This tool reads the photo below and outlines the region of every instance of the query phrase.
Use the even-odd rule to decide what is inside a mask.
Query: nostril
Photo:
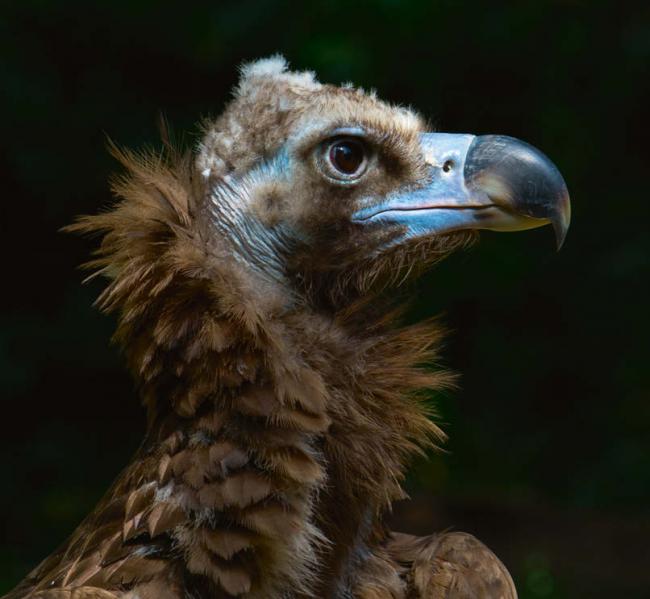
[[[444,172],[450,172],[453,168],[454,164],[452,160],[446,160],[443,165],[442,168]]]

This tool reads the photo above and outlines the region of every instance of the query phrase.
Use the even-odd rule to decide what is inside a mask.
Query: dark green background
[[[450,526],[473,532],[493,547],[513,571],[522,598],[650,597],[650,493],[648,261],[650,257],[647,118],[649,105],[650,12],[623,1],[418,2],[337,0],[320,4],[259,0],[209,4],[114,0],[110,2],[3,2],[0,15],[0,135],[2,277],[0,320],[1,431],[0,440],[0,591],[8,589],[66,536],[93,505],[136,447],[145,422],[117,351],[107,343],[114,323],[90,308],[101,283],[82,287],[76,266],[86,258],[93,244],[56,233],[78,213],[94,212],[109,201],[107,177],[116,166],[105,151],[106,133],[118,143],[136,147],[156,143],[159,111],[191,141],[198,117],[220,112],[241,62],[281,51],[295,67],[314,69],[324,82],[349,81],[377,89],[386,100],[415,105],[442,130],[513,135],[529,141],[550,155],[564,174],[573,197],[573,224],[563,251],[555,254],[550,228],[517,235],[484,234],[480,245],[445,262],[419,284],[413,318],[441,312],[453,331],[445,350],[445,362],[463,374],[462,390],[437,399],[450,440],[447,453],[417,464],[408,482],[414,501],[399,507],[396,518],[402,528],[421,533]]]

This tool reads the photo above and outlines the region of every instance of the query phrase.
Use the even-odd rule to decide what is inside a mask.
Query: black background
[[[138,444],[145,421],[118,353],[108,342],[114,323],[90,308],[101,282],[82,287],[76,266],[85,260],[93,244],[56,233],[77,214],[93,212],[110,201],[107,179],[116,166],[105,150],[106,136],[132,148],[157,143],[157,121],[160,111],[192,143],[199,117],[220,112],[242,61],[282,52],[295,68],[315,70],[322,81],[374,87],[384,99],[416,106],[442,130],[513,135],[531,142],[552,157],[566,178],[573,199],[573,223],[562,253],[555,254],[550,228],[514,235],[484,234],[480,245],[445,262],[420,282],[411,319],[442,312],[452,331],[444,353],[446,364],[463,373],[461,390],[435,399],[450,437],[446,453],[416,464],[407,483],[414,502],[399,506],[395,517],[402,529],[423,533],[449,526],[475,533],[494,548],[512,570],[522,598],[650,597],[650,493],[648,264],[650,255],[646,120],[650,101],[650,11],[625,2],[570,1],[466,2],[331,1],[323,4],[262,0],[202,4],[115,0],[103,3],[26,1],[2,4],[0,19],[1,210],[0,403],[0,591],[8,589],[61,541],[88,512]]]

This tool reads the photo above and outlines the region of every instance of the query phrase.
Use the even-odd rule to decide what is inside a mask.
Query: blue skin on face
[[[417,237],[476,227],[484,220],[479,214],[482,210],[489,210],[492,204],[486,194],[477,191],[470,193],[466,186],[464,174],[466,157],[475,136],[471,135],[436,133],[421,134],[421,145],[424,158],[430,166],[429,178],[421,187],[414,189],[405,189],[390,195],[378,204],[369,199],[368,205],[355,213],[353,217],[354,222],[365,223],[373,222],[399,225],[405,227],[405,237]]]

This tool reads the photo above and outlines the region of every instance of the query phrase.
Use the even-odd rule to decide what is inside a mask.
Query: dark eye
[[[330,148],[329,157],[332,164],[335,168],[344,174],[349,175],[356,173],[359,169],[363,162],[365,157],[364,153],[364,149],[361,143],[355,140],[344,140],[333,143]]]
[[[367,162],[367,150],[365,145],[361,140],[353,138],[340,138],[331,142],[326,148],[326,157],[334,176],[345,179],[353,179],[360,176],[364,172]]]

